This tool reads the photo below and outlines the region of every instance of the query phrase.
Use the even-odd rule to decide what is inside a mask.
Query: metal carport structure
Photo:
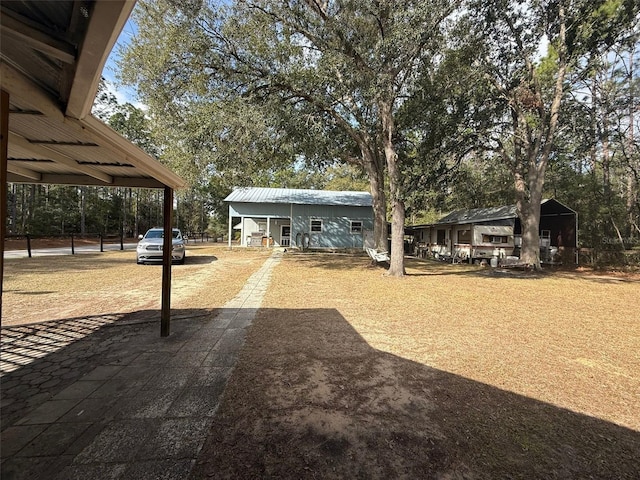
[[[165,232],[162,279],[161,336],[170,334],[171,241],[173,190],[185,186],[185,181],[139,148],[91,115],[91,111],[104,65],[135,4],[135,0],[59,0],[52,2],[25,0],[2,0],[0,18],[1,154],[0,170],[2,175],[0,242],[0,283],[3,275],[7,209],[7,186],[8,182],[21,183],[81,185],[120,187],[164,188],[164,226]]]

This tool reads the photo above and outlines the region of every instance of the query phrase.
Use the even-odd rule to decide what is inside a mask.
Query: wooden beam
[[[0,18],[0,25],[1,33],[3,37],[7,36],[27,45],[34,49],[63,62],[67,64],[74,64],[76,52],[75,48],[71,45],[38,30],[3,12]]]
[[[108,185],[94,178],[83,175],[67,174],[42,173],[39,183],[61,185],[91,186],[125,187],[138,188],[161,189],[166,185],[154,179],[147,177],[113,177],[113,182]],[[34,180],[15,173],[8,172],[8,181],[12,183],[25,183],[29,184],[34,183]]]
[[[4,256],[4,243],[6,235],[7,201],[7,180],[8,148],[8,133],[9,111],[9,93],[2,89],[0,92],[0,186],[1,189],[0,196],[0,325],[2,320],[2,292],[4,291],[3,284]]]
[[[4,62],[0,62],[0,76],[2,80],[2,89],[6,91],[12,96],[31,106],[32,108],[57,121],[63,122],[64,116],[59,105],[43,89],[28,78]]]
[[[67,117],[65,121],[67,125],[74,125],[81,130],[84,134],[103,147],[108,148],[116,153],[117,157],[125,156],[123,163],[130,163],[147,174],[155,178],[174,189],[183,187],[186,182],[180,177],[166,167],[150,156],[139,147],[133,144],[109,127],[91,115],[90,115],[82,120],[77,120]]]
[[[163,259],[162,282],[161,322],[161,337],[169,336],[170,332],[170,320],[171,312],[170,308],[171,282],[172,247],[173,243],[172,228],[173,198],[173,190],[169,187],[164,187],[164,199],[163,212],[164,224]]]
[[[7,166],[8,173],[9,172],[37,182],[41,182],[42,176],[39,172],[34,171],[12,163]]]
[[[74,159],[57,151],[52,147],[32,143],[27,139],[11,132],[10,137],[12,144],[21,147],[38,155],[52,160],[89,176],[95,178],[108,185],[113,184],[113,177],[89,166],[81,165]]]
[[[82,47],[78,59],[65,115],[78,119],[82,119],[90,114],[104,66],[111,51],[135,4],[135,0],[95,1]]]

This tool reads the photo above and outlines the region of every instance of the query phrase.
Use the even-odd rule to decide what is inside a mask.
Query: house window
[[[350,233],[354,234],[358,234],[362,233],[362,221],[351,221],[350,224]]]
[[[471,230],[459,230],[458,233],[458,243],[471,243]]]
[[[322,232],[323,230],[323,224],[322,220],[311,220],[310,231],[316,233]]]

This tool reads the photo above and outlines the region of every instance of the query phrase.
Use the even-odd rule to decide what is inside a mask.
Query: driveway
[[[31,249],[32,257],[68,255],[72,254],[71,247],[59,248],[41,248]],[[74,248],[75,254],[97,253],[100,252],[100,244],[76,246]],[[4,259],[24,258],[28,258],[28,250],[9,250],[4,252]],[[120,244],[105,243],[102,248],[106,251],[111,251],[120,250]],[[126,243],[122,246],[124,250],[135,250],[137,243]]]

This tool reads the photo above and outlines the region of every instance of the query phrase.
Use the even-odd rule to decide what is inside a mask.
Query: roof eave
[[[135,0],[111,0],[107,2],[96,2],[91,16],[83,44],[80,51],[66,109],[66,116],[78,119],[86,117],[91,111],[104,66],[108,57],[135,5]]]

